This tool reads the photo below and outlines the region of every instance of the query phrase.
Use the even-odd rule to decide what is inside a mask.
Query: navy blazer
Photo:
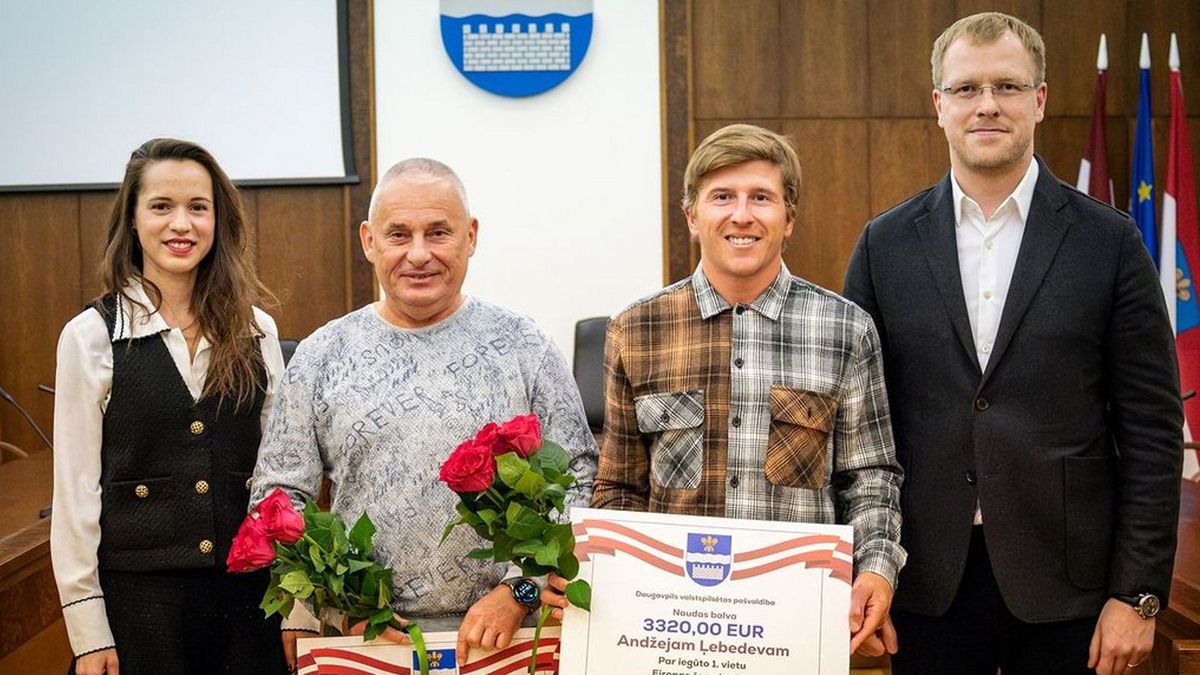
[[[1153,592],[1166,603],[1175,553],[1182,459],[1182,415],[1174,340],[1156,270],[1133,223],[1126,215],[1063,184],[1040,161],[1040,172],[994,346],[985,371],[978,364],[961,283],[950,177],[872,220],[865,228],[848,267],[844,294],[872,314],[880,335],[898,455],[906,476],[902,491],[902,544],[910,555],[898,583],[895,606],[901,610],[940,616],[950,607],[964,570],[976,501],[981,505],[988,551],[999,588],[1012,614],[1027,622],[1049,622],[1096,616],[1109,595]]]

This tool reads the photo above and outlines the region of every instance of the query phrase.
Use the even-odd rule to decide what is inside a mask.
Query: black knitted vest
[[[232,540],[247,511],[249,484],[261,436],[260,417],[266,383],[265,371],[260,369],[258,390],[251,404],[237,411],[232,401],[207,395],[194,402],[160,334],[143,338],[112,341],[113,369],[111,397],[103,417],[99,565],[101,569],[139,571],[223,566]],[[92,306],[104,316],[111,338],[120,315],[115,295],[108,295]]]

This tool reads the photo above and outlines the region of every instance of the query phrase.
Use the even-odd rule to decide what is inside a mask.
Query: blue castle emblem
[[[726,579],[731,569],[733,560],[731,535],[718,535],[699,533],[689,533],[686,551],[684,557],[686,574],[695,582],[703,586],[715,586]]]
[[[474,84],[492,93],[513,97],[531,96],[545,92],[563,82],[578,68],[588,49],[593,27],[592,0],[440,0],[440,17],[442,41],[448,55],[457,69]]]
[[[430,649],[427,653],[431,675],[434,673],[457,673],[456,654],[456,649],[448,649],[434,650]],[[416,651],[414,650],[412,656],[412,669],[414,673],[419,672],[419,663]]]

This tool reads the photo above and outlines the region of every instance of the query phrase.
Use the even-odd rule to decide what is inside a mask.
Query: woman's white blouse
[[[212,349],[206,337],[199,340],[194,359],[190,358],[184,334],[177,328],[170,328],[158,313],[148,314],[121,298],[116,333],[111,339],[103,317],[91,308],[73,318],[63,329],[57,349],[56,386],[54,418],[54,486],[51,522],[51,556],[69,638],[76,656],[114,646],[99,582],[97,551],[100,539],[102,421],[111,393],[113,360],[112,341],[160,334],[194,400],[198,400],[203,390]],[[264,334],[260,343],[269,379],[260,422],[264,429],[284,365],[274,320],[255,306],[254,318]],[[147,306],[152,306],[139,282],[126,288],[126,292]]]

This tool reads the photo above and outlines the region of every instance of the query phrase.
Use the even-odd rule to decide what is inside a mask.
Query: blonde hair
[[[1000,39],[1005,33],[1011,31],[1021,42],[1031,56],[1034,66],[1034,85],[1041,84],[1045,77],[1045,46],[1042,38],[1036,30],[1021,20],[1007,14],[996,12],[984,12],[965,17],[957,21],[944,31],[935,41],[931,56],[931,70],[933,87],[938,88],[945,86],[942,80],[945,51],[958,39],[964,37],[974,45],[989,44]]]
[[[721,169],[758,160],[765,160],[780,168],[784,192],[784,200],[789,221],[794,220],[801,193],[801,168],[797,153],[787,138],[775,132],[750,124],[734,124],[719,129],[704,139],[691,156],[685,171],[682,201],[682,209],[689,214],[697,201],[701,181],[710,174]]]

